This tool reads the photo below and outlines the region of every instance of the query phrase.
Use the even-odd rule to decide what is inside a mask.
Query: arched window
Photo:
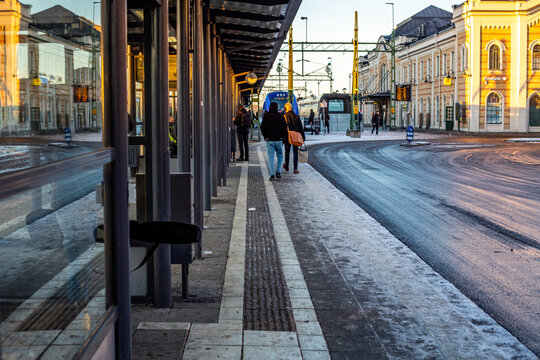
[[[540,69],[540,44],[538,44],[534,46],[532,50],[532,68],[533,70],[537,70]]]
[[[488,68],[491,70],[497,69],[501,69],[501,50],[499,46],[495,44],[494,44],[489,47],[489,59]]]
[[[486,102],[486,120],[487,124],[502,124],[502,101],[501,96],[497,93],[493,92],[488,95]]]
[[[540,97],[538,93],[536,93],[530,98],[529,103],[529,126],[540,126]]]

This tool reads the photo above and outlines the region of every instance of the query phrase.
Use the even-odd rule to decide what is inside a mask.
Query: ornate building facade
[[[396,85],[410,85],[411,92],[410,101],[396,101],[396,124],[390,124],[390,53],[372,52],[365,56],[360,71],[360,81],[365,119],[374,111],[380,111],[391,126],[406,126],[411,124],[418,128],[451,129],[472,132],[516,132],[523,133],[540,131],[540,0],[519,1],[491,1],[475,0],[456,5],[451,13],[433,6],[427,8],[400,23],[395,30],[396,54]],[[392,40],[388,35],[379,38],[379,50]]]

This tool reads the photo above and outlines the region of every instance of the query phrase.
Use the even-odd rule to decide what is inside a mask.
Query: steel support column
[[[178,168],[180,172],[191,172],[191,123],[189,70],[190,63],[189,44],[190,36],[190,11],[189,0],[177,0],[177,39],[178,43],[177,58],[177,114],[178,164]],[[192,213],[192,208],[189,212]]]
[[[219,122],[218,99],[218,88],[219,90],[218,78],[216,62],[217,58],[217,42],[216,25],[211,23],[211,37],[210,41],[211,51],[210,55],[211,69],[211,90],[212,94],[211,105],[211,121],[213,133],[212,142],[212,157],[211,161],[212,167],[212,196],[217,196],[218,176],[219,152],[219,133],[218,126]]]
[[[115,157],[113,162],[104,166],[103,172],[104,178],[104,223],[106,307],[117,306],[118,310],[118,319],[115,326],[115,343],[116,359],[131,359],[131,333],[129,275],[129,238],[127,154],[128,150],[127,127],[127,87],[126,83],[127,53],[127,6],[126,1],[103,0],[101,8],[102,30],[103,92],[103,146],[115,148]]]
[[[203,117],[202,100],[202,90],[203,86],[202,75],[202,52],[203,48],[202,25],[201,0],[194,0],[193,3],[193,62],[192,60],[193,68],[193,116],[194,120],[193,125],[193,158],[194,166],[193,170],[194,180],[194,222],[202,229],[204,225],[204,217],[203,208],[204,204],[203,191],[203,150],[202,121]],[[197,247],[197,257],[202,258],[202,248],[200,242]]]
[[[212,105],[211,96],[211,77],[210,73],[211,69],[210,64],[210,39],[211,35],[210,28],[210,10],[208,6],[203,6],[203,44],[204,48],[203,52],[204,56],[203,61],[203,112],[204,116],[203,123],[203,137],[204,155],[203,159],[204,164],[203,173],[204,188],[203,192],[204,196],[204,210],[209,211],[211,210],[212,181],[212,141],[213,133],[212,128],[211,109]]]
[[[145,114],[146,144],[145,148],[146,168],[145,178],[146,182],[146,196],[147,221],[170,221],[170,172],[169,168],[170,158],[168,136],[168,0],[162,0],[162,6],[151,9],[145,9],[144,16],[145,40],[144,52],[145,78]],[[171,306],[171,274],[170,245],[161,244],[154,254],[154,306],[160,308],[166,308]]]

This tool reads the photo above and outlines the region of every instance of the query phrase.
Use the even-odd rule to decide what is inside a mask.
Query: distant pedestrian
[[[379,123],[379,113],[377,110],[372,116],[372,129],[371,133],[372,135],[374,130],[376,131],[376,135],[378,135]]]
[[[305,142],[305,136],[302,124],[299,117],[293,112],[291,103],[286,103],[285,106],[286,113],[285,114],[285,119],[287,123],[289,130],[300,132]],[[288,136],[285,136],[283,142],[285,146],[285,163],[282,167],[287,171],[289,171],[289,156],[291,148],[291,145],[288,140]],[[298,168],[298,146],[292,145],[293,151],[293,157],[294,173],[297,174],[299,173]]]
[[[324,108],[324,125],[327,129],[327,131],[328,135],[330,133],[329,128],[329,124],[330,118],[329,113],[327,108]]]
[[[315,134],[314,133],[314,117],[315,115],[313,109],[312,110],[311,108],[309,117],[308,122],[309,126],[310,124],[311,131],[311,135]]]
[[[240,155],[237,161],[249,161],[249,135],[250,129],[252,122],[249,112],[240,104],[237,112],[233,122],[237,128],[237,134],[239,146]]]
[[[264,115],[261,126],[261,132],[266,142],[268,157],[268,162],[270,174],[270,181],[273,181],[275,177],[281,178],[281,168],[283,161],[283,145],[282,141],[287,134],[287,128],[284,116],[278,112],[278,104],[274,102],[270,102],[269,111]],[[277,156],[277,167],[274,169],[274,157]]]

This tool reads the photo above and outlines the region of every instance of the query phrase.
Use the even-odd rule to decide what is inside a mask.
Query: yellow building
[[[396,103],[396,123],[389,125],[402,126],[412,124],[418,128],[452,129],[473,132],[540,132],[540,0],[518,1],[491,1],[475,0],[454,6],[452,13],[431,6],[403,21],[396,28],[396,84],[411,84],[411,101]],[[371,112],[379,110],[385,115],[390,111],[390,53],[374,52],[366,56],[360,72],[360,82],[363,94],[365,119],[368,123]],[[381,42],[390,42],[390,36],[380,37]]]

